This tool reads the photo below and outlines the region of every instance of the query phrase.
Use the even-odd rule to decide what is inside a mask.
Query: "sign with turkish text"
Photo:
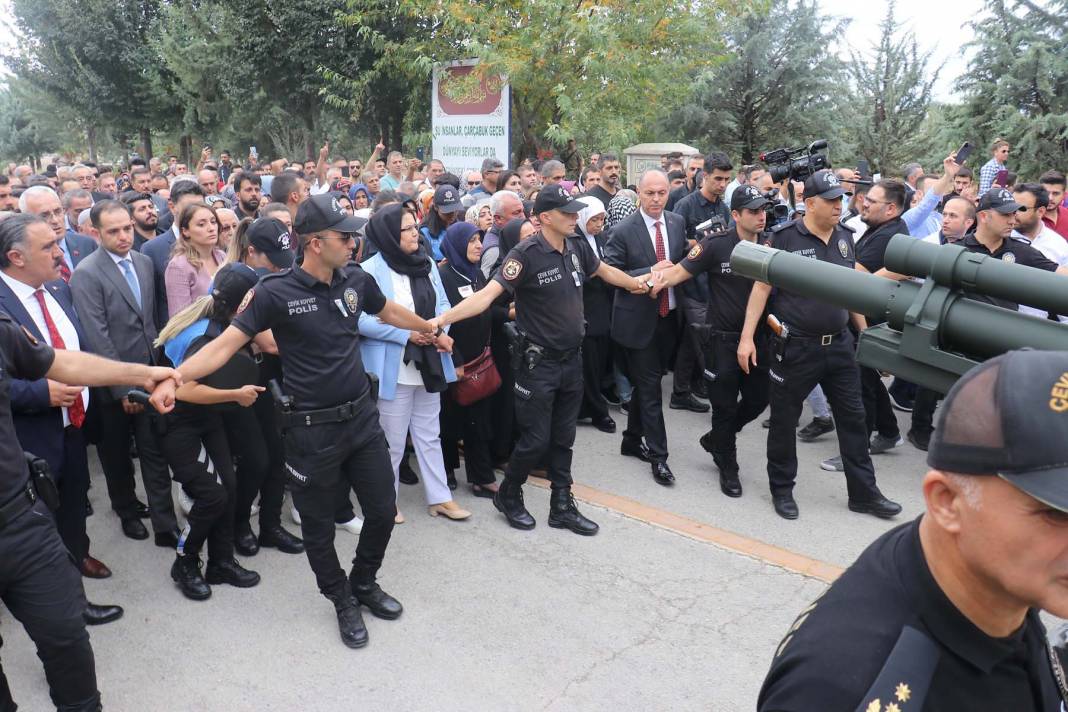
[[[442,160],[447,171],[461,177],[465,171],[479,171],[485,158],[498,158],[507,169],[509,162],[510,134],[510,90],[506,78],[500,75],[480,76],[476,69],[478,59],[436,64],[433,70],[431,119],[433,139],[432,158]]]

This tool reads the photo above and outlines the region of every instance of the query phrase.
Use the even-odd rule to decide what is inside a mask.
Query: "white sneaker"
[[[180,508],[187,517],[189,515],[194,504],[193,500],[186,492],[183,488],[179,488],[179,492],[178,499]]]
[[[294,505],[291,509],[290,514],[292,520],[295,524],[300,525],[301,523],[301,519],[297,509]]]
[[[352,534],[357,535],[362,531],[363,520],[359,516],[355,516],[350,520],[343,523],[337,523],[335,528],[347,531]]]

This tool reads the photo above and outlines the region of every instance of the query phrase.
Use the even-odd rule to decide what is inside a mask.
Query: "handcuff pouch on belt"
[[[47,461],[28,452],[24,452],[30,475],[30,480],[37,495],[46,505],[50,511],[56,511],[59,506],[59,498],[57,486],[51,476]]]
[[[504,334],[508,342],[508,348],[510,357],[509,362],[513,371],[517,371],[523,366],[527,341],[525,335],[514,322],[506,322],[502,328]]]

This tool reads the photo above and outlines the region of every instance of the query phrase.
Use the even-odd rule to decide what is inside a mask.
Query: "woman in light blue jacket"
[[[452,340],[444,334],[434,339],[424,334],[395,328],[370,315],[361,314],[358,327],[362,336],[361,353],[365,369],[377,375],[380,383],[378,407],[381,425],[388,441],[397,487],[400,463],[405,453],[406,436],[410,433],[422,476],[429,513],[457,520],[469,518],[470,514],[454,502],[447,481],[441,448],[439,418],[441,404],[440,395],[456,377],[450,354]],[[366,228],[366,238],[377,247],[378,253],[361,265],[387,297],[428,319],[451,308],[436,267],[420,241],[415,215],[400,204],[386,206],[373,214]],[[397,522],[404,521],[398,510]]]

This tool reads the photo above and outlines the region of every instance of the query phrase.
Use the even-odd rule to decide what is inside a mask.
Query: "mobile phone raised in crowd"
[[[1008,169],[1002,169],[997,172],[994,182],[994,185],[1001,187],[1006,187],[1008,180]]]
[[[958,165],[962,165],[969,157],[973,149],[973,145],[969,142],[965,141],[955,155],[954,160]]]
[[[253,145],[249,147],[249,154],[252,158],[257,159],[258,159],[258,154],[257,147]]]
[[[341,175],[346,178],[350,177],[350,170],[348,166],[344,166],[342,167],[341,168]]]
[[[869,181],[872,179],[871,171],[869,161],[861,159],[857,161],[857,167],[856,169],[860,176],[860,180]]]

